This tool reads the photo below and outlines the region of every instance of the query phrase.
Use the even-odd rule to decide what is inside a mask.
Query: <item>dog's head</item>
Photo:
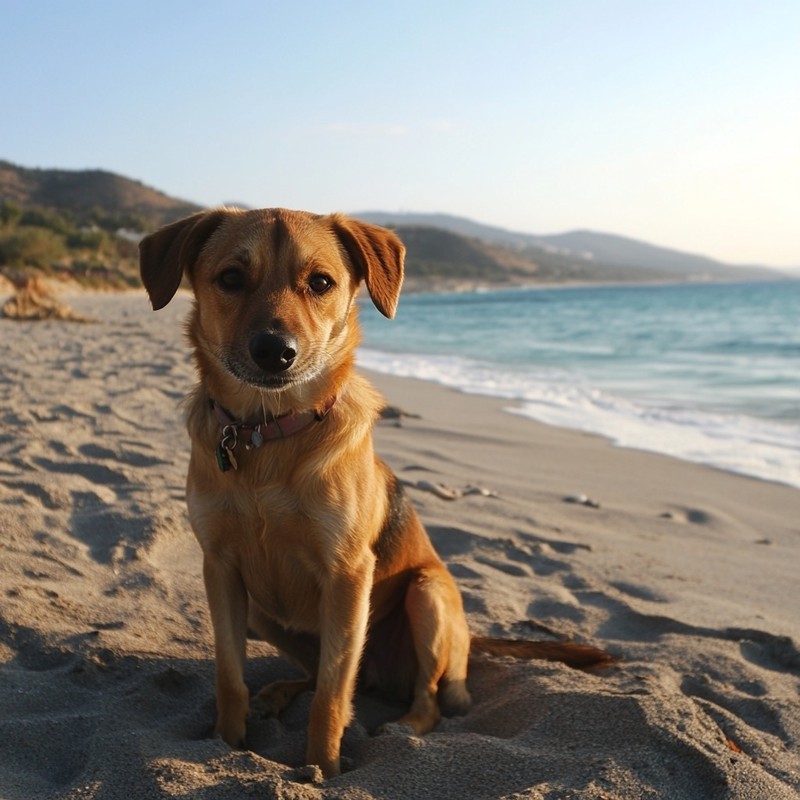
[[[144,238],[140,244],[140,274],[155,310],[162,308],[173,298],[185,274],[197,300],[189,332],[201,363],[213,371],[222,370],[236,381],[262,391],[283,390],[306,383],[354,351],[358,336],[352,302],[363,280],[376,307],[388,318],[394,315],[403,278],[404,247],[393,232],[340,215],[321,216],[281,209],[246,211],[223,209],[197,214],[170,225]]]

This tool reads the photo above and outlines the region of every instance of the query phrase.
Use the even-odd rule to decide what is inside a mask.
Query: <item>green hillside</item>
[[[196,205],[172,198],[140,183],[108,172],[96,170],[79,171],[22,168],[0,160],[0,272],[17,282],[31,275],[57,276],[97,286],[122,287],[139,285],[137,239],[142,233],[198,210]]]

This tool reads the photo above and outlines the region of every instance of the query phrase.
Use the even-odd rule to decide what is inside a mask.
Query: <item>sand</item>
[[[428,383],[373,376],[391,404],[415,415],[379,423],[376,446],[403,481],[461,589],[473,632],[533,638],[568,637],[605,647],[621,657],[618,666],[591,675],[552,664],[475,657],[471,669],[472,710],[424,737],[372,734],[401,710],[363,696],[342,747],[350,770],[329,782],[302,766],[310,695],[305,695],[279,719],[251,719],[248,751],[236,752],[212,737],[214,706],[211,631],[201,580],[199,550],[188,527],[183,500],[188,447],[178,404],[194,376],[179,324],[189,305],[185,294],[160,313],[152,313],[143,294],[69,296],[69,305],[97,323],[0,321],[0,797],[16,800],[35,798],[340,798],[344,800],[434,798],[731,798],[775,800],[798,797],[800,781],[800,599],[800,491],[646,453],[618,449],[599,438],[540,425],[503,411],[502,401],[459,394]],[[251,644],[246,678],[253,689],[293,670],[267,644]],[[440,485],[455,491],[456,500],[430,490]]]

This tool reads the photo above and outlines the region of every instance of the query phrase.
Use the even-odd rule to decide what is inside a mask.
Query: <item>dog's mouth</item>
[[[257,361],[254,355],[253,348],[239,343],[215,344],[209,342],[198,344],[200,349],[217,364],[218,368],[236,381],[239,385],[263,392],[283,392],[312,382],[322,374],[330,364],[331,353],[324,347],[310,347],[306,344],[303,348],[295,347],[293,354],[285,354],[276,360],[260,357]],[[263,356],[257,350],[255,356]]]
[[[240,383],[262,391],[283,391],[309,382],[319,375],[322,370],[322,365],[310,364],[303,365],[295,364],[283,371],[279,372],[265,371],[252,362],[243,361],[228,354],[223,356],[220,361],[225,371]]]

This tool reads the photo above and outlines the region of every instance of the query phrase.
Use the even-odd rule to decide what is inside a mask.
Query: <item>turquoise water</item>
[[[395,321],[386,321],[367,303],[363,308],[364,343],[360,353],[360,364],[379,371],[433,380],[467,391],[510,399],[509,410],[544,422],[604,434],[621,445],[657,451],[743,473],[800,486],[800,282],[523,289],[454,294],[403,296]]]

